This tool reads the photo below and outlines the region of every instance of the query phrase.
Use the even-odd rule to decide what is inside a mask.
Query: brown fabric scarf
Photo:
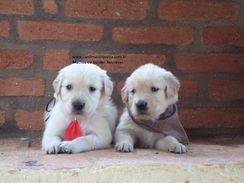
[[[160,133],[166,136],[171,136],[175,137],[178,141],[185,145],[187,145],[189,144],[189,140],[187,135],[180,121],[179,120],[177,108],[176,104],[172,104],[174,105],[169,106],[164,113],[161,114],[158,119],[154,121],[148,120],[139,120],[135,119],[130,110],[128,106],[127,107],[127,108],[129,115],[134,123],[135,123],[139,126],[145,129],[153,132]]]

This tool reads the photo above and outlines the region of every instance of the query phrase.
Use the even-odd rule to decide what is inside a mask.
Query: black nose
[[[147,109],[147,102],[143,100],[139,100],[136,104],[137,110],[140,111],[146,111]]]
[[[80,101],[74,101],[72,104],[74,109],[77,111],[82,111],[85,105],[85,103]]]

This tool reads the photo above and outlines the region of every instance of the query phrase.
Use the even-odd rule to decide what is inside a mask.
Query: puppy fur
[[[46,116],[50,116],[46,123],[42,141],[42,147],[45,152],[49,154],[58,153],[76,153],[98,149],[107,148],[109,147],[112,140],[112,135],[114,132],[117,115],[117,111],[110,98],[113,90],[113,84],[112,82],[104,70],[93,64],[72,64],[62,69],[59,73],[57,77],[53,82],[54,92],[55,90],[54,96],[56,99],[56,103],[50,113],[46,113]],[[83,136],[77,138],[71,141],[63,141],[65,129],[73,119],[77,119],[83,132]],[[78,108],[74,106],[78,103]]]
[[[127,106],[130,110],[133,116],[137,119],[151,120],[154,121],[166,110],[168,106],[177,102],[178,98],[178,92],[180,84],[177,78],[170,72],[164,69],[152,64],[145,64],[134,71],[127,79],[123,88],[121,92],[122,100]],[[186,146],[180,143],[175,137],[171,136],[165,136],[162,134],[152,132],[145,129],[141,127],[134,123],[128,113],[127,108],[125,108],[115,133],[115,150],[122,152],[130,152],[134,150],[134,146],[144,148],[154,148],[177,153],[185,153],[187,150]],[[138,112],[137,105],[139,101],[145,101],[147,104],[147,111],[143,113]]]

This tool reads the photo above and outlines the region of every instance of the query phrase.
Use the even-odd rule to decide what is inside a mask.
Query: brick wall
[[[190,135],[243,135],[244,122],[244,0],[238,0],[132,0],[36,0],[0,0],[0,134],[24,134],[31,135],[40,134],[43,128],[42,112],[45,105],[52,95],[52,88],[51,84],[59,69],[72,62],[74,56],[82,56],[83,61],[90,61],[103,62],[100,66],[108,70],[116,85],[113,96],[118,106],[122,106],[119,92],[125,79],[132,71],[140,65],[149,62],[157,64],[170,70],[181,80],[180,99],[179,105],[182,122]],[[111,57],[108,64],[105,57]],[[95,55],[100,58],[90,58]]]

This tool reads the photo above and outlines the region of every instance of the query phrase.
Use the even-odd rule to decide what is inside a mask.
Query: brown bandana
[[[166,136],[172,136],[176,138],[177,140],[183,144],[187,145],[189,144],[189,140],[187,135],[180,121],[179,120],[177,108],[176,104],[172,104],[174,105],[169,106],[164,113],[161,114],[158,119],[154,121],[148,120],[138,120],[134,118],[128,106],[127,108],[129,115],[134,122],[141,127],[145,129],[153,132],[160,133]]]

